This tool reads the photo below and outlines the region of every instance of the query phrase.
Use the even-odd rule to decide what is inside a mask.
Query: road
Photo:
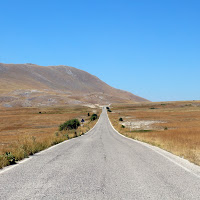
[[[95,127],[87,134],[77,138],[66,141],[40,153],[36,154],[24,162],[0,171],[0,200],[41,199],[49,200],[64,199],[75,199],[79,200],[83,199],[88,200],[92,199],[112,200],[123,199],[127,200],[132,199],[139,199],[143,200],[148,199],[156,200],[169,199],[182,199],[180,200],[200,199],[200,176],[190,171],[190,164],[186,162],[187,166],[177,160],[170,159],[162,153],[157,152],[147,146],[121,136],[115,132],[111,126],[106,113],[106,109],[104,108],[100,118]]]

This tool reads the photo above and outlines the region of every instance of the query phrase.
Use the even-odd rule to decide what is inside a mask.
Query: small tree
[[[96,115],[98,114],[93,114],[90,119],[92,120],[90,121],[92,121],[96,120],[98,116]]]
[[[69,120],[59,126],[59,131],[65,130],[69,130],[76,129],[80,126],[80,123],[78,119],[71,119],[73,120]]]
[[[88,116],[90,116],[90,113],[88,113]]]
[[[119,121],[123,121],[123,117],[122,119],[120,116]]]

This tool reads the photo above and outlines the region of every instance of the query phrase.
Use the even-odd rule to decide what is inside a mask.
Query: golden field
[[[16,160],[20,160],[46,148],[63,141],[83,134],[88,131],[93,127],[97,120],[91,122],[88,113],[92,114],[95,113],[100,114],[100,109],[81,106],[67,106],[63,107],[29,108],[0,108],[0,113],[0,169],[10,163],[5,155],[6,152],[11,152],[11,157],[14,156]],[[59,125],[70,119],[74,118],[78,118],[80,122],[83,118],[85,121],[84,125],[79,127],[77,130],[63,131],[62,132],[58,131]]]
[[[119,132],[128,137],[148,143],[157,146],[175,154],[188,160],[200,166],[200,101],[186,101],[184,102],[165,102],[151,103],[129,104],[113,104],[111,108],[112,112],[108,114],[113,125]],[[119,117],[123,119],[123,121],[119,121]],[[122,125],[126,126],[123,129]]]

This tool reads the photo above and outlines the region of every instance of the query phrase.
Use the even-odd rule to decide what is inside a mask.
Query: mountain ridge
[[[95,76],[85,71],[72,67],[63,65],[53,66],[42,66],[34,64],[29,63],[23,64],[6,64],[0,63],[0,106],[6,107],[21,106],[25,107],[34,106],[49,106],[53,105],[78,104],[99,104],[122,103],[137,102],[148,101],[129,92],[112,87]]]

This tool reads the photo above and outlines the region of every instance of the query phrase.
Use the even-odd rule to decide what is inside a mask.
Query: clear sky
[[[32,63],[45,66],[50,65],[66,65],[75,67],[86,71],[98,77],[110,85],[117,88],[126,90],[153,101],[194,100],[200,100],[200,0],[0,0],[0,62],[5,63]]]

